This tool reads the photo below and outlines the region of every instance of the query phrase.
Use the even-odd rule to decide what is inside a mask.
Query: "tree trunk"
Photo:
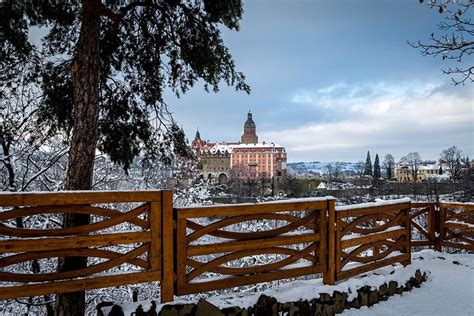
[[[99,69],[100,65],[99,54],[100,24],[100,0],[83,0],[83,19],[72,67],[73,92],[74,96],[74,124],[70,150],[68,167],[65,186],[66,190],[90,190],[92,186],[94,160],[98,134],[99,98]],[[85,315],[85,291],[62,294],[59,294],[56,301],[56,315]],[[87,258],[79,257],[66,257],[59,261],[59,271],[69,271],[87,267]],[[63,223],[64,227],[70,227],[89,224],[89,215],[65,214]]]

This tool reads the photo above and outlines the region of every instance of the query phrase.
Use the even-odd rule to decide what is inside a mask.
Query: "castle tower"
[[[197,129],[195,137],[195,140],[201,140],[200,133],[198,129]]]
[[[241,137],[241,142],[245,144],[254,144],[258,143],[258,137],[256,134],[256,126],[252,118],[252,114],[249,110],[248,115],[248,117],[244,125],[244,133]]]

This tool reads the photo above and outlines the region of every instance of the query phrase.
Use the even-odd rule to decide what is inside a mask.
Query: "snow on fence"
[[[335,208],[334,198],[305,199],[266,203],[184,208],[173,208],[171,191],[131,191],[85,192],[52,193],[0,193],[0,299],[5,299],[75,291],[154,281],[160,281],[162,302],[173,301],[173,296],[322,273],[324,282],[328,284],[398,262],[405,265],[410,263],[410,247],[430,246],[438,250],[445,247],[474,251],[474,204],[448,203],[412,203],[406,199]],[[88,267],[66,272],[57,272],[59,258],[88,258]],[[90,224],[62,229],[60,214],[83,214],[91,216]]]

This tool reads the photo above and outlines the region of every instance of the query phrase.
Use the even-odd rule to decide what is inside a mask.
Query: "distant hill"
[[[296,173],[309,172],[321,174],[324,174],[329,166],[333,166],[331,167],[334,168],[338,165],[340,166],[342,172],[348,174],[356,174],[357,167],[358,163],[352,162],[345,162],[341,161],[327,162],[314,161],[312,162],[301,162],[289,163],[286,165]]]

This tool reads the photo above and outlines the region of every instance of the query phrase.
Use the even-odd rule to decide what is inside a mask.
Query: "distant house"
[[[416,176],[416,181],[444,181],[449,180],[450,176],[450,171],[446,164],[442,162],[439,162],[435,164],[431,164],[423,165],[419,166]],[[402,163],[396,164],[395,173],[395,177],[397,181],[402,182],[413,182],[413,174],[411,169],[409,165]]]

